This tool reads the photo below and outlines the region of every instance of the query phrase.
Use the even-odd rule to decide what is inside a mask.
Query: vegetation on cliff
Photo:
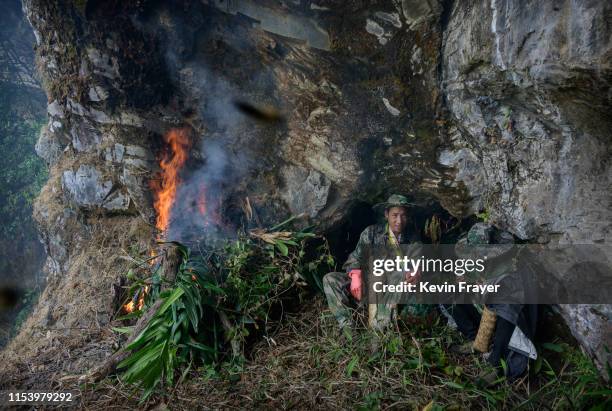
[[[307,229],[296,231],[279,231],[285,222],[270,231],[258,229],[242,235],[238,239],[222,241],[219,247],[189,248],[177,243],[169,245],[178,249],[180,262],[175,274],[167,269],[168,259],[163,264],[155,263],[156,257],[139,262],[135,271],[131,271],[128,275],[134,282],[127,292],[129,299],[123,308],[131,314],[121,317],[123,321],[146,316],[145,326],[115,328],[118,332],[134,333],[124,350],[129,353],[116,367],[122,370],[122,380],[135,383],[145,390],[142,398],[147,398],[158,384],[172,385],[178,372],[184,374],[194,367],[207,366],[220,369],[224,363],[240,364],[244,361],[245,347],[256,340],[256,335],[265,335],[268,321],[281,315],[285,304],[294,307],[304,304],[309,291],[304,286],[310,284],[312,290],[321,287],[320,277],[334,266],[334,261],[329,252],[326,242]]]

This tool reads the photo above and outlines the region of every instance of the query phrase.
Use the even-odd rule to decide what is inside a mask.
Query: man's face
[[[407,222],[407,210],[403,207],[391,207],[385,211],[385,217],[388,223],[390,228],[393,232],[393,233],[398,234],[402,232],[406,226]]]

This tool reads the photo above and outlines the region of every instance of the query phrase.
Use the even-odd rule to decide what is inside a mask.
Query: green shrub
[[[153,268],[148,278],[135,281],[129,292],[130,296],[144,294],[144,287],[148,290],[143,311],[154,308],[154,300],[161,299],[161,304],[142,332],[125,349],[131,354],[117,366],[122,370],[122,379],[144,389],[142,400],[146,399],[161,382],[172,386],[177,371],[182,370],[184,374],[195,365],[219,365],[222,361],[230,360],[237,364],[241,363],[247,339],[262,323],[266,322],[273,306],[279,304],[286,298],[299,298],[300,285],[310,284],[315,287],[320,283],[321,274],[332,268],[334,263],[325,241],[319,238],[320,243],[314,252],[315,258],[307,259],[310,240],[317,240],[315,233],[308,229],[300,231],[274,231],[256,230],[227,242],[219,249],[194,254],[183,245],[177,245],[183,258],[174,284],[162,291],[159,268]],[[137,312],[124,317],[124,319],[140,316],[143,312]],[[115,329],[121,332],[130,332],[128,327]],[[136,279],[133,271],[128,274],[128,278]]]

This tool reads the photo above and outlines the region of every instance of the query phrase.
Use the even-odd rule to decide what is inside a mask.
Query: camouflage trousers
[[[366,295],[362,297],[361,301],[357,301],[350,293],[350,279],[346,273],[342,272],[330,272],[323,277],[323,287],[327,302],[330,310],[338,322],[341,328],[351,326],[353,311],[367,308],[369,326],[375,329],[382,330],[395,321],[397,314],[397,304],[388,301],[384,294],[376,296],[377,298],[376,304],[369,304],[366,300]],[[396,278],[393,282],[399,283],[404,277]],[[362,285],[363,291],[367,285],[364,278]]]

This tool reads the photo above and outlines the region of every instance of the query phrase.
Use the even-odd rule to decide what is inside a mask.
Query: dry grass
[[[118,216],[105,219],[92,219],[86,230],[75,230],[71,235],[82,236],[86,247],[75,248],[68,261],[66,275],[50,277],[47,286],[32,314],[22,327],[18,334],[0,354],[0,359],[5,366],[0,372],[0,387],[8,388],[30,389],[57,388],[61,378],[84,372],[108,356],[119,347],[119,338],[110,329],[110,323],[117,309],[113,301],[112,285],[126,272],[130,262],[122,258],[117,250],[123,250],[127,253],[129,244],[141,244],[143,249],[151,237],[151,230],[140,217]]]
[[[348,341],[339,338],[337,329],[321,298],[317,297],[303,312],[287,315],[282,323],[268,324],[269,334],[252,346],[250,358],[242,365],[224,364],[220,369],[204,368],[191,371],[182,382],[152,397],[145,404],[139,404],[140,392],[124,385],[115,377],[83,390],[81,399],[83,408],[94,409],[357,409],[440,409],[512,409],[519,407],[526,409],[569,409],[574,408],[564,397],[569,396],[564,387],[582,375],[583,370],[571,370],[575,365],[567,362],[555,371],[555,378],[543,372],[536,375],[532,372],[514,383],[503,383],[495,389],[480,389],[472,382],[482,367],[479,357],[452,357],[448,355],[448,344],[459,339],[455,332],[436,321],[433,325],[420,324],[404,325],[394,332],[378,337],[364,329],[358,329]]]

